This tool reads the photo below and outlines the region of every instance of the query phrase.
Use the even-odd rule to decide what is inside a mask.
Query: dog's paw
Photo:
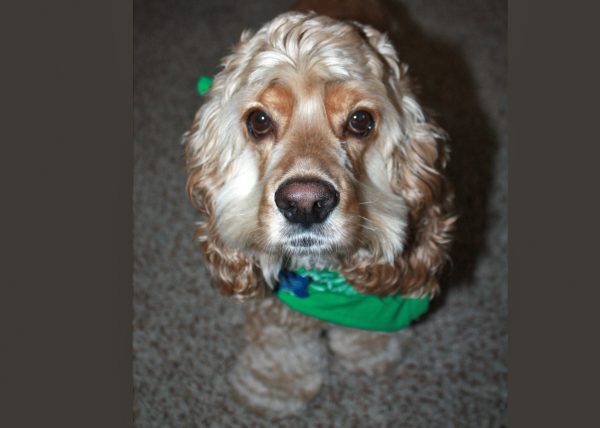
[[[273,385],[269,380],[263,379],[253,374],[242,369],[236,369],[231,373],[229,378],[236,401],[260,415],[266,417],[273,419],[277,419],[300,414],[306,409],[308,401],[317,394],[320,389],[322,378],[311,379],[312,385],[303,385],[303,390],[302,394],[291,394],[279,385]]]
[[[344,368],[353,373],[362,373],[373,376],[383,373],[389,368],[401,360],[400,340],[397,334],[392,334],[366,331],[342,328],[334,328],[329,331],[329,344],[337,359]]]

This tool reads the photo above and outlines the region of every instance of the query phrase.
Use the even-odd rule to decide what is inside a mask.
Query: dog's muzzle
[[[339,193],[332,184],[321,180],[301,178],[289,180],[280,185],[275,194],[275,202],[279,210],[289,222],[300,224],[302,227],[309,228],[312,224],[324,222],[328,216],[339,203]]]

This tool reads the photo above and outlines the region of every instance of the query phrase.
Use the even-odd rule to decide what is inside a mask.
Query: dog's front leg
[[[236,396],[242,403],[259,413],[272,417],[281,417],[300,413],[306,406],[307,402],[319,392],[322,383],[327,357],[326,345],[321,337],[323,324],[317,320],[292,311],[276,299],[272,298],[253,303],[246,317],[245,333],[249,343],[240,355],[234,368],[230,375],[230,381]]]

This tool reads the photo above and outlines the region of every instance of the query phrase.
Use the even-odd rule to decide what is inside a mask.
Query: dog
[[[425,113],[414,93],[408,73],[387,36],[371,26],[354,21],[343,21],[311,12],[289,12],[276,17],[254,33],[246,30],[224,63],[184,139],[189,197],[202,216],[195,234],[215,284],[221,292],[249,304],[244,328],[248,346],[242,351],[229,377],[236,398],[253,410],[276,418],[300,413],[321,388],[328,352],[332,352],[349,372],[379,374],[396,361],[400,352],[400,333],[357,328],[300,312],[276,296],[283,283],[282,272],[315,271],[337,272],[358,294],[382,301],[391,296],[413,299],[431,298],[439,291],[439,277],[447,263],[455,216],[453,212],[453,192],[444,172],[450,155],[445,132]]]

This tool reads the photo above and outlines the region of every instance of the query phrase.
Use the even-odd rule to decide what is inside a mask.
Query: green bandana
[[[279,286],[275,293],[278,298],[292,309],[310,316],[332,323],[354,328],[377,331],[394,332],[406,327],[413,321],[426,312],[429,307],[429,297],[415,298],[407,298],[397,295],[382,297],[359,293],[338,273],[325,270],[307,270],[302,268],[293,272],[282,271],[279,278]]]
[[[201,76],[198,80],[197,82],[197,86],[196,88],[199,95],[203,95],[207,93],[212,85],[213,81],[212,77],[205,76]]]

